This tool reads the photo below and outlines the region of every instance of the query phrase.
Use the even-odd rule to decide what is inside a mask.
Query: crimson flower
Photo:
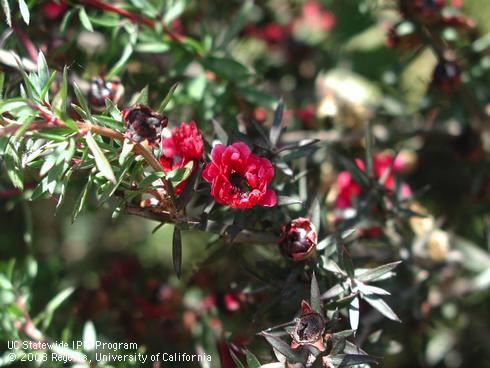
[[[204,149],[204,143],[203,138],[196,126],[195,122],[191,121],[189,124],[182,122],[180,126],[172,129],[170,137],[168,137],[162,140],[162,154],[160,158],[160,162],[165,173],[183,167],[190,162],[194,162],[193,171],[197,167],[196,163],[200,161],[203,157]],[[181,194],[187,183],[187,179],[178,185],[175,189],[176,194]]]
[[[269,207],[276,205],[276,195],[274,191],[267,188],[274,176],[274,169],[271,163],[268,159],[258,156],[252,153],[247,145],[241,142],[237,142],[229,146],[225,146],[221,144],[214,146],[211,153],[211,162],[207,164],[202,174],[203,178],[211,184],[211,194],[217,203],[227,205],[233,208],[248,209],[257,205]]]

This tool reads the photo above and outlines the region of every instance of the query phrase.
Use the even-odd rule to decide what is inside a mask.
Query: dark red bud
[[[88,96],[89,101],[92,107],[97,111],[105,109],[106,106],[105,101],[107,98],[117,104],[121,97],[124,92],[124,88],[119,80],[106,81],[99,77],[96,77],[92,79]]]
[[[138,143],[146,139],[149,143],[154,144],[159,141],[162,129],[167,126],[168,122],[167,118],[156,113],[148,107],[144,105],[138,105],[131,108],[127,108],[122,111],[122,116],[125,124],[126,132],[126,136],[130,139]]]
[[[317,234],[314,226],[308,218],[298,218],[285,225],[283,225],[281,229],[281,234],[278,242],[281,253],[286,257],[294,261],[300,261],[306,259],[314,253],[317,242]]]

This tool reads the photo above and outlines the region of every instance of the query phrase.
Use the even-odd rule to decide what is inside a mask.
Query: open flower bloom
[[[201,134],[197,128],[195,122],[191,121],[189,124],[182,122],[180,126],[172,129],[171,136],[162,140],[162,154],[160,158],[160,162],[165,173],[183,167],[190,162],[194,162],[193,171],[197,168],[196,163],[200,161],[203,157],[204,149],[204,142]],[[187,183],[187,179],[175,187],[176,194],[181,194]]]
[[[274,176],[274,169],[270,161],[265,158],[256,155],[252,153],[247,145],[241,142],[237,142],[229,146],[225,146],[221,144],[214,146],[211,153],[211,162],[207,164],[202,174],[203,178],[211,184],[211,194],[217,203],[227,205],[233,208],[248,209],[257,205],[269,207],[276,205],[276,195],[274,191],[267,188]]]

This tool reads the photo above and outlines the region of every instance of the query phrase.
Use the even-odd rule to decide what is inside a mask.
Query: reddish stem
[[[17,36],[24,47],[28,53],[31,59],[36,63],[37,63],[38,55],[38,51],[34,44],[33,43],[25,33],[22,29],[17,26],[14,25],[13,28]]]
[[[134,23],[142,24],[150,28],[154,29],[156,25],[155,21],[152,20],[143,16],[137,15],[128,11],[124,9],[119,8],[111,4],[106,3],[100,0],[78,0],[81,4],[95,8],[115,13],[124,17],[128,19]],[[163,27],[164,32],[175,42],[182,42],[185,38],[185,36],[174,32],[168,28],[165,24]]]

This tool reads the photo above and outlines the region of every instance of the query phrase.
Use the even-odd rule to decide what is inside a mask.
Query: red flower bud
[[[132,108],[127,108],[122,111],[122,116],[125,124],[126,132],[126,137],[138,143],[139,143],[146,139],[151,144],[153,144],[160,140],[161,130],[169,124],[167,118],[156,113],[146,106],[142,105],[138,105]]]
[[[283,225],[281,229],[281,234],[278,242],[281,253],[286,257],[294,261],[301,261],[307,258],[313,254],[317,243],[317,234],[313,224],[306,218],[298,218],[285,225]]]

